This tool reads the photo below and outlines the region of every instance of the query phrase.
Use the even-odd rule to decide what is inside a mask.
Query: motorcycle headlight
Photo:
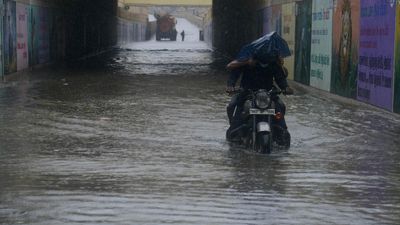
[[[269,95],[265,92],[260,92],[256,94],[256,98],[255,100],[256,106],[260,108],[261,109],[266,109],[269,105],[271,100]]]

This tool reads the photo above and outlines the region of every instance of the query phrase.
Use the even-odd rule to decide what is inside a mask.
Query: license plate
[[[275,115],[275,109],[270,109],[262,110],[254,108],[251,108],[250,111],[250,115]]]

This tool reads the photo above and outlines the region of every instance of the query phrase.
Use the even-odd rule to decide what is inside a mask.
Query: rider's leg
[[[284,115],[286,114],[286,106],[284,102],[278,97],[277,96],[276,103],[277,107],[279,107],[281,113]]]
[[[234,112],[238,102],[238,94],[234,94],[236,95],[233,95],[230,102],[227,107],[227,115],[229,120],[229,124],[231,125],[233,120]]]
[[[282,119],[279,121],[277,121],[279,126],[280,126],[285,129],[287,129],[287,125],[285,119],[286,107],[283,101],[278,97],[277,98],[275,101],[276,110],[277,112],[281,112],[282,116]]]
[[[246,99],[246,92],[240,92],[236,97],[236,107],[234,115],[232,118],[232,122],[231,126],[232,128],[236,128],[242,125],[243,122],[242,115],[244,103]]]

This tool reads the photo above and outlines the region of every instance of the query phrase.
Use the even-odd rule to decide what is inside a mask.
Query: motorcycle
[[[234,114],[234,118],[241,118],[241,125],[238,126],[232,129],[228,129],[226,133],[226,137],[229,142],[235,140],[247,148],[251,148],[255,151],[265,154],[270,154],[273,149],[276,145],[288,149],[290,148],[291,136],[286,127],[283,110],[276,106],[276,101],[283,92],[277,88],[273,88],[269,91],[262,89],[256,91],[250,90],[241,90],[240,94],[245,96],[245,100],[241,111],[237,106]],[[242,115],[235,115],[239,113]]]

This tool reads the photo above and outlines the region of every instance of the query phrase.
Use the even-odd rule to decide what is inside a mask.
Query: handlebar
[[[236,94],[241,93],[246,91],[250,93],[258,92],[256,91],[258,90],[247,89],[239,88],[235,88],[231,91],[226,90],[227,93],[230,94]],[[274,88],[267,92],[271,95],[275,95],[284,94],[284,91],[280,90],[281,89],[277,90],[276,88]]]
[[[244,91],[244,89],[240,88],[234,88],[232,91],[226,90],[226,93],[231,94],[236,94],[240,93]]]

